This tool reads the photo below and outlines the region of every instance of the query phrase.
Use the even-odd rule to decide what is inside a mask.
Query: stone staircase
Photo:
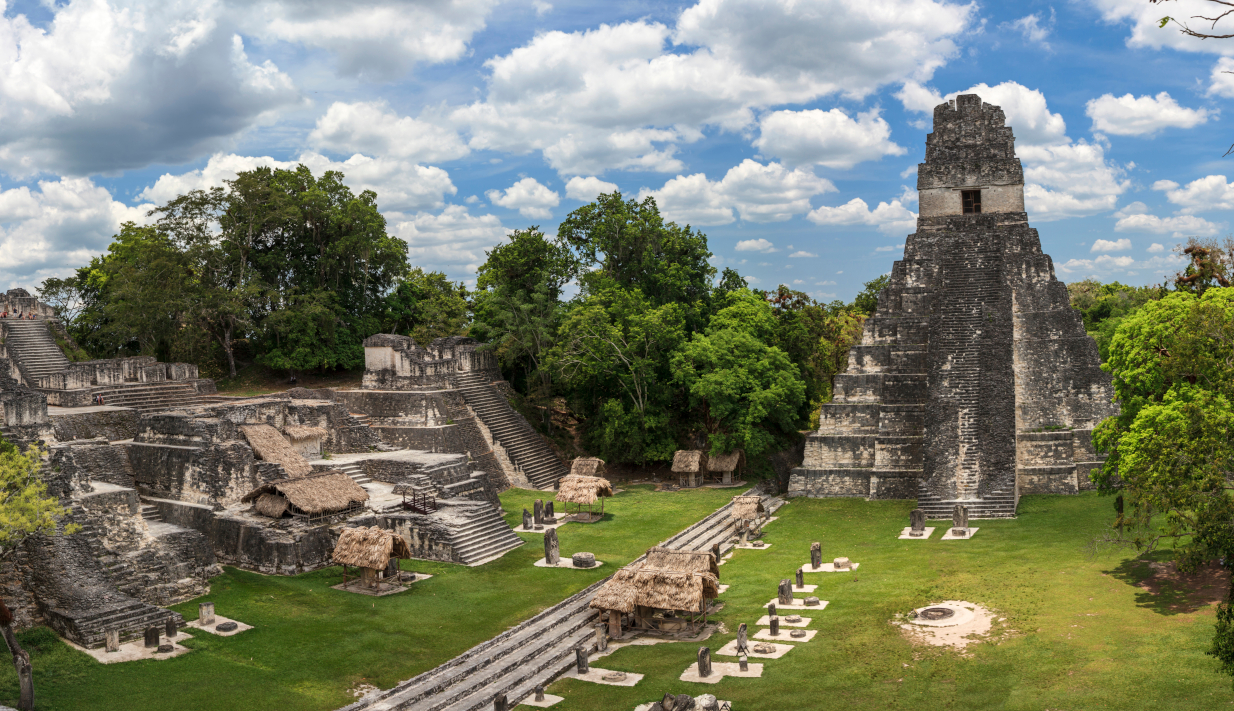
[[[922,484],[916,504],[924,513],[928,520],[952,520],[955,505],[960,504],[968,507],[970,520],[1004,518],[1015,518],[1017,504],[1014,492],[994,491],[984,497],[968,500],[944,500],[928,491]]]
[[[371,415],[360,413],[349,413],[349,414],[356,424],[368,427],[371,427]]]
[[[468,405],[476,412],[493,437],[504,449],[511,462],[518,467],[537,489],[552,490],[560,478],[568,474],[568,470],[540,435],[526,420],[511,407],[505,397],[495,390],[484,375],[469,371],[458,378],[457,387],[463,394]]]
[[[41,319],[29,320],[7,319],[3,320],[5,335],[5,344],[10,357],[20,371],[24,382],[29,386],[33,386],[39,377],[63,371],[69,366],[70,362],[56,343],[49,330],[48,321]]]
[[[524,543],[504,520],[499,510],[486,503],[477,506],[478,511],[472,514],[470,521],[464,525],[451,531],[451,546],[463,564],[470,566],[480,564]]]
[[[69,639],[86,648],[102,647],[105,643],[106,631],[110,629],[119,629],[121,642],[141,638],[148,627],[158,626],[161,634],[166,621],[169,617],[175,620],[178,628],[186,625],[181,614],[133,599],[124,602],[113,603],[83,614],[54,608],[47,611],[48,616],[54,618],[61,625],[54,625]]]
[[[193,384],[181,382],[130,384],[95,388],[94,393],[103,396],[105,405],[110,406],[133,408],[143,413],[160,412],[167,410],[194,406],[201,403],[201,398]]]
[[[140,507],[140,513],[142,517],[148,524],[153,523],[160,523],[165,521],[161,512],[155,505],[143,504]]]
[[[348,475],[353,481],[362,486],[374,481],[365,473],[359,461],[335,466],[334,469]]]
[[[537,685],[546,685],[575,664],[575,649],[581,647],[590,652],[595,650],[595,625],[600,623],[600,614],[587,606],[606,578],[498,636],[471,649],[447,663],[387,690],[375,693],[346,707],[343,711],[479,711],[493,708],[494,698],[502,692],[506,695],[511,708],[532,694]],[[722,553],[730,548],[735,529],[729,511],[731,503],[660,544],[667,547],[688,550],[709,550],[713,544],[720,544]],[[783,502],[777,499],[765,499],[765,507],[772,512]]]

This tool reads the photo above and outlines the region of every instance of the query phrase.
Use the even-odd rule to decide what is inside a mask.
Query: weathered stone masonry
[[[933,518],[958,501],[967,503],[976,517],[1013,515],[1019,493],[1073,493],[1086,486],[1088,471],[1100,462],[1091,444],[1091,428],[1115,411],[1109,377],[1099,369],[1098,352],[1068,297],[1023,210],[1023,173],[1003,111],[967,94],[937,107],[918,178],[921,206],[917,232],[907,237],[904,258],[896,262],[875,314],[866,322],[861,343],[850,350],[848,372],[837,376],[834,401],[822,407],[819,431],[807,440],[804,462],[790,477],[790,495],[916,498]],[[963,192],[977,191],[981,212],[964,213]]]

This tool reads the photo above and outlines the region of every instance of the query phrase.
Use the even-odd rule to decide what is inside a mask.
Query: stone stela
[[[969,93],[934,108],[934,131],[927,136],[925,162],[918,165],[919,215],[916,232],[907,237],[903,259],[895,262],[874,314],[865,322],[861,343],[850,349],[847,371],[836,376],[833,402],[822,405],[819,430],[807,439],[803,464],[791,473],[788,495],[818,497],[916,498],[926,518],[946,519],[957,502],[966,505],[972,518],[1012,517],[1021,493],[1073,493],[1091,487],[1087,474],[1102,461],[1091,443],[1092,427],[1115,412],[1110,375],[1100,371],[1098,349],[1083,324],[1025,212],[1023,170],[1014,148],[1014,136],[1002,110]]]

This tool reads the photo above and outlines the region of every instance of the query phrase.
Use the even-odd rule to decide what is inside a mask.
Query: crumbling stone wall
[[[140,416],[137,411],[129,409],[83,413],[59,414],[51,417],[56,440],[63,442],[78,440],[88,440],[102,437],[110,441],[115,441],[135,438],[137,433],[138,421]]]

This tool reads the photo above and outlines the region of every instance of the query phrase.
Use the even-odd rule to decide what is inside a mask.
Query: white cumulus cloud
[[[569,179],[565,186],[565,193],[568,198],[584,202],[591,202],[601,194],[610,194],[618,191],[618,186],[613,183],[604,181],[595,176],[585,177],[576,176]]]
[[[1181,106],[1166,92],[1161,92],[1154,97],[1145,95],[1137,98],[1129,93],[1121,97],[1105,94],[1088,102],[1086,106],[1086,113],[1092,120],[1093,130],[1116,135],[1153,135],[1168,127],[1190,128],[1208,121],[1211,112],[1205,109],[1192,109]]]
[[[469,149],[454,130],[409,117],[401,117],[390,111],[383,101],[350,103],[334,102],[318,121],[308,138],[310,144],[320,149],[349,154],[356,153],[431,162],[450,160],[468,155]]]
[[[1150,253],[1160,253],[1166,251],[1163,245],[1159,243],[1153,243],[1145,250]]]
[[[1114,241],[1101,239],[1097,239],[1091,247],[1090,252],[1112,252],[1128,250],[1132,248],[1131,241],[1125,238]]]
[[[528,177],[520,180],[504,191],[498,190],[488,190],[485,194],[492,204],[510,209],[517,209],[522,216],[535,219],[549,219],[552,215],[550,208],[557,206],[561,200],[558,193],[539,183],[536,179]]]
[[[888,234],[906,233],[915,229],[917,214],[907,209],[900,198],[887,202],[880,202],[872,211],[862,198],[854,198],[844,205],[838,206],[820,206],[806,215],[807,219],[819,225],[874,225],[882,232]]]
[[[743,240],[737,242],[735,249],[740,252],[748,251],[752,251],[764,253],[770,253],[778,251],[775,247],[773,243],[763,238]]]
[[[880,117],[877,109],[859,114],[855,120],[837,108],[826,111],[813,109],[801,111],[776,111],[763,116],[759,124],[760,136],[753,144],[764,156],[780,159],[784,164],[792,166],[817,164],[839,169],[848,169],[863,161],[876,160],[886,155],[903,155],[907,150],[890,140],[890,126]]]
[[[798,250],[789,255],[791,259],[792,258],[811,258],[818,257],[818,254],[802,250]]]
[[[110,193],[87,178],[61,178],[57,180],[39,181],[34,188],[24,186],[0,191],[0,284],[32,290],[46,277],[65,276],[104,250],[124,221],[146,223],[149,204],[131,207],[113,199]]]
[[[761,223],[782,221],[809,211],[811,197],[837,189],[831,182],[801,168],[789,170],[779,163],[762,164],[746,158],[742,163],[730,169],[720,181],[710,181],[702,173],[686,176],[680,175],[666,182],[664,186],[655,190],[644,188],[639,193],[640,201],[648,196],[654,197],[663,214],[669,219],[677,222],[701,225],[726,224],[735,221],[734,210],[743,220]]]
[[[494,215],[471,215],[465,206],[451,204],[439,213],[419,212],[411,215],[393,214],[387,216],[391,226],[390,233],[404,239],[409,245],[408,253],[412,263],[423,268],[443,271],[449,274],[472,273],[486,260],[485,251],[500,243],[509,232]]]
[[[562,175],[599,175],[608,170],[679,172],[685,167],[675,155],[680,144],[699,140],[707,129],[737,131],[753,126],[757,110],[787,104],[798,104],[837,94],[862,98],[885,84],[926,80],[956,52],[954,39],[970,26],[977,7],[938,0],[870,0],[856,5],[836,0],[803,3],[795,0],[702,0],[677,16],[675,27],[644,19],[573,32],[553,31],[539,33],[529,43],[487,61],[488,89],[483,99],[453,111],[452,120],[470,130],[470,147],[518,153],[537,151]]]
[[[1189,182],[1184,188],[1173,181],[1159,180],[1153,184],[1152,189],[1163,192],[1171,203],[1179,205],[1183,214],[1192,214],[1203,211],[1234,209],[1234,183],[1228,183],[1225,175],[1209,175]]]

